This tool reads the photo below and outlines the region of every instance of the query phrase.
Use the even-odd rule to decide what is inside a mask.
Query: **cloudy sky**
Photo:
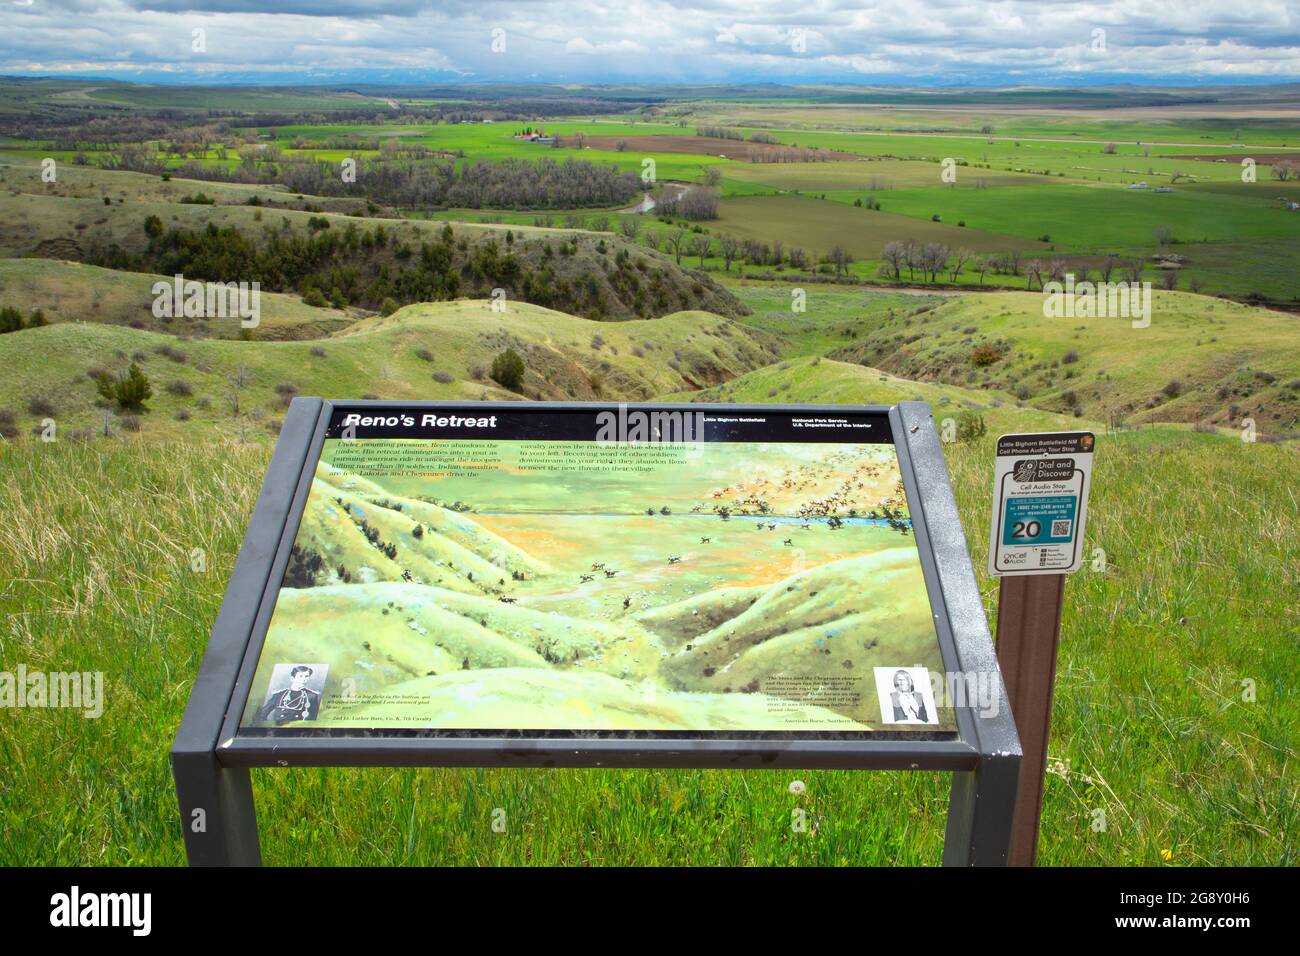
[[[1162,82],[1171,84],[1300,81],[1300,0],[1114,0],[1105,3],[1056,0],[901,0],[886,3],[840,0],[627,0],[612,2],[531,0],[0,0],[0,74],[114,76],[123,79],[221,82],[335,80],[619,82],[829,82],[862,84],[955,83],[992,84]]]

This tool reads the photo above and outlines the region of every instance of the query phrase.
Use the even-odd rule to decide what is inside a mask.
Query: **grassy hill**
[[[723,384],[699,391],[664,395],[664,401],[762,403],[893,404],[900,401],[926,401],[932,406],[937,423],[970,410],[980,413],[991,431],[1013,431],[1026,428],[1074,429],[1099,427],[1096,422],[1025,407],[1006,393],[909,380],[872,368],[814,356],[792,359],[749,372]]]
[[[790,311],[791,289],[784,285],[751,283],[734,288],[752,312],[743,322],[779,337],[785,357],[817,355],[873,368],[904,382],[959,386],[978,405],[1012,400],[1033,408],[1096,421],[1208,423],[1237,430],[1248,416],[1264,435],[1286,436],[1296,431],[1300,404],[1300,316],[1184,292],[1152,291],[1150,327],[1133,329],[1131,318],[1046,317],[1042,293],[1000,292],[921,295],[814,285],[807,290],[807,312],[795,314]],[[809,401],[810,390],[778,379],[769,385]]]
[[[185,273],[187,279],[260,282],[264,291],[300,292],[316,287],[328,298],[338,289],[344,303],[377,310],[390,297],[398,303],[471,295],[487,297],[499,288],[506,297],[600,319],[648,318],[691,307],[734,317],[745,308],[709,275],[679,266],[669,257],[609,234],[516,225],[510,227],[370,217],[354,204],[345,216],[330,201],[307,196],[294,209],[249,205],[250,199],[269,195],[246,186],[214,191],[209,183],[144,177],[139,174],[62,168],[60,183],[42,184],[37,166],[6,167],[0,200],[0,258],[35,257],[81,261],[140,272]],[[144,226],[151,215],[161,225],[161,234],[151,239]],[[215,204],[179,201],[197,193],[216,200]],[[213,230],[235,230],[239,237],[216,235]]]
[[[1150,327],[1134,329],[1130,318],[1045,318],[1042,294],[1008,293],[956,297],[924,314],[888,317],[859,344],[831,352],[835,358],[863,362],[909,378],[1001,390],[1038,407],[1105,420],[1112,415],[1131,422],[1206,422],[1237,428],[1243,418],[1253,418],[1259,431],[1273,434],[1294,432],[1300,409],[1300,317],[1188,293],[1154,291]]]
[[[535,306],[511,303],[503,313],[481,300],[413,305],[390,316],[365,319],[328,338],[314,341],[177,340],[174,336],[132,328],[84,323],[59,323],[0,336],[0,364],[7,372],[0,384],[0,410],[12,410],[25,430],[52,416],[63,430],[101,428],[104,416],[90,372],[118,372],[137,361],[152,383],[154,395],[137,423],[146,434],[161,437],[209,436],[214,429],[230,433],[278,432],[278,421],[293,394],[400,399],[518,398],[487,377],[493,358],[509,347],[521,354],[527,369],[520,393],[532,398],[634,400],[706,386],[764,366],[778,357],[770,335],[704,312],[682,312],[656,319],[606,323],[577,318]]]
[[[172,277],[102,268],[81,263],[39,258],[20,259],[0,259],[0,306],[16,306],[26,318],[38,307],[48,322],[85,322],[128,326],[172,335],[271,340],[320,338],[341,329],[367,314],[363,311],[308,306],[297,295],[265,292],[259,296],[259,325],[244,331],[238,318],[193,319],[184,317],[158,318],[153,314],[154,282],[172,283]]]

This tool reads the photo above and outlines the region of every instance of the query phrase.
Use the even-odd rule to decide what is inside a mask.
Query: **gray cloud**
[[[865,6],[854,0],[627,0],[598,4],[552,0],[36,0],[26,5],[0,0],[0,70],[12,73],[92,73],[129,75],[141,71],[201,76],[256,72],[332,74],[393,70],[497,79],[707,82],[739,80],[905,83],[916,78],[1023,82],[1030,78],[1066,77],[1099,84],[1146,77],[1185,80],[1245,77],[1300,78],[1300,15],[1291,0],[1258,0],[1232,5],[1206,0],[913,0],[909,3]],[[193,29],[205,30],[206,50],[199,54],[190,48]],[[492,30],[504,31],[505,51],[493,52]]]

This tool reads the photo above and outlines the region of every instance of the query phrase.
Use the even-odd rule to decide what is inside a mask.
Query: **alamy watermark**
[[[103,714],[103,672],[47,672],[29,669],[22,663],[12,672],[0,670],[0,707],[8,709],[49,708],[61,708],[81,710],[85,718],[94,720]]]
[[[256,328],[260,322],[260,282],[201,282],[194,280],[186,280],[182,274],[176,274],[171,282],[161,280],[153,284],[151,291],[154,296],[152,311],[155,318],[239,318],[241,328]]]
[[[596,417],[597,431],[596,442],[633,444],[644,443],[694,444],[704,440],[705,416],[703,412],[655,411],[629,410],[626,404],[620,402],[617,413],[603,410]]]
[[[1133,328],[1145,328],[1150,325],[1151,315],[1152,286],[1150,282],[1076,282],[1073,274],[1066,274],[1064,283],[1054,280],[1045,283],[1042,288],[1044,294],[1043,313],[1046,318],[1131,318]]]

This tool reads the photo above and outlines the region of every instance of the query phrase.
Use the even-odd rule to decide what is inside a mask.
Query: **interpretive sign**
[[[997,443],[993,504],[993,524],[990,539],[989,570],[992,575],[1070,573],[1078,569],[1082,560],[1082,547],[1095,437],[1088,431],[1050,434],[1016,434],[1000,436]]]
[[[331,402],[294,401],[173,753],[183,814],[203,800],[226,806],[225,836],[186,833],[194,862],[247,862],[256,857],[256,830],[241,802],[247,767],[282,765],[889,767],[956,770],[948,862],[1002,862],[1019,751],[928,407],[914,403],[888,407]]]

